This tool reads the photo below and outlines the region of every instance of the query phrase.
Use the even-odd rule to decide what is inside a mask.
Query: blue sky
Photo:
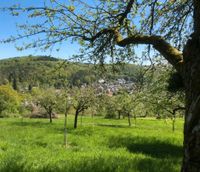
[[[21,44],[26,41],[22,40],[21,40],[16,43],[11,43],[1,44],[0,42],[0,59],[12,57],[24,56],[31,55],[50,55],[54,57],[62,58],[66,59],[71,57],[73,54],[77,54],[79,52],[79,48],[78,44],[67,42],[63,43],[60,48],[60,51],[56,51],[56,47],[53,51],[48,50],[44,52],[39,49],[30,49],[22,51],[17,51],[15,47]],[[4,12],[0,11],[0,20],[1,24],[0,31],[0,40],[8,38],[12,35],[14,36],[18,33],[17,32],[16,24],[22,24],[26,22],[28,19],[30,22],[30,19],[26,17],[27,16],[23,14],[16,17],[12,16],[8,12]],[[44,2],[44,0],[0,0],[0,8],[4,7],[8,7],[13,5],[15,4],[19,4],[23,7],[38,6],[42,6]],[[140,46],[136,49],[137,53],[141,55],[142,46]],[[87,2],[93,3],[95,1],[88,0]],[[61,0],[64,2],[68,2],[70,0]]]
[[[57,50],[51,52],[51,51],[42,52],[41,50],[37,49],[30,49],[23,51],[17,51],[15,47],[18,44],[14,43],[0,44],[0,59],[6,58],[19,56],[34,55],[50,55],[56,57],[64,58],[68,58],[72,55],[78,53],[79,48],[77,44],[73,44],[73,46],[70,42],[62,45],[59,52],[55,51]],[[11,36],[12,35],[16,35],[17,33],[16,23],[24,23],[27,19],[28,18],[24,16],[26,15],[20,15],[19,17],[15,17],[11,16],[8,12],[4,12],[0,11],[0,20],[1,24],[0,31],[0,40],[5,39]],[[41,6],[44,1],[42,0],[0,0],[0,8],[4,7],[8,7],[15,4],[19,4],[19,3],[24,6],[33,6],[33,5],[37,6]],[[22,40],[17,43],[22,43]]]

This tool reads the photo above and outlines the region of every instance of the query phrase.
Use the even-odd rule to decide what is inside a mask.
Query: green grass
[[[0,172],[173,172],[180,171],[180,167],[182,159],[182,139],[183,122],[180,118],[176,123],[176,130],[173,134],[170,120],[167,125],[163,120],[147,119],[137,119],[137,126],[128,127],[128,123],[126,119],[120,120],[108,120],[110,119],[84,117],[82,127],[80,124],[76,130],[72,129],[73,123],[73,116],[69,116],[68,136],[67,134],[68,144],[67,148],[63,148],[63,119],[54,120],[50,125],[47,119],[19,119],[0,119]]]

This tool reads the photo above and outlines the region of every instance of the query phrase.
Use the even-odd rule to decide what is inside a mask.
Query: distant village
[[[115,94],[119,91],[121,90],[125,90],[130,93],[132,93],[135,87],[135,85],[133,81],[126,81],[125,79],[121,78],[122,79],[118,79],[114,81],[107,81],[103,79],[99,79],[97,83],[93,84],[93,86],[97,89],[98,93],[105,93],[109,96],[111,96]]]

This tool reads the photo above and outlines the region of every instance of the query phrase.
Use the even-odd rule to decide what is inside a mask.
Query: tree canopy
[[[14,16],[22,14],[20,12],[25,11],[30,19],[35,18],[41,18],[37,22],[32,24],[31,19],[29,24],[18,25],[21,34],[15,37],[8,38],[5,42],[15,41],[22,38],[34,37],[35,41],[28,44],[18,49],[41,47],[45,49],[52,47],[57,43],[60,43],[69,40],[74,41],[78,41],[87,53],[84,53],[85,57],[103,63],[107,57],[111,57],[111,61],[114,62],[121,60],[132,60],[138,56],[133,56],[134,52],[134,47],[128,45],[133,44],[144,44],[151,45],[167,59],[171,63],[176,64],[175,67],[179,68],[177,63],[182,61],[182,55],[181,50],[186,40],[192,32],[192,20],[193,4],[191,0],[166,1],[154,0],[147,1],[133,0],[128,1],[114,0],[98,0],[85,2],[80,0],[76,0],[65,2],[57,0],[50,0],[40,7],[25,7],[22,5],[16,5],[9,8],[9,9]],[[148,48],[150,51],[150,46]]]

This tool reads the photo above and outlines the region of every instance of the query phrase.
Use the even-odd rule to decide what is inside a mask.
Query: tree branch
[[[99,38],[100,37],[105,34],[112,33],[114,33],[114,29],[104,29],[100,31],[95,35],[91,37],[84,37],[83,35],[82,39],[88,41],[92,41],[92,42]]]
[[[85,40],[94,42],[92,41],[94,41],[100,37],[105,34],[113,34],[115,38],[116,44],[121,47],[124,47],[131,44],[148,44],[153,46],[160,54],[164,56],[167,61],[174,66],[177,71],[181,73],[179,74],[183,74],[183,56],[182,52],[177,49],[171,45],[166,41],[165,41],[163,37],[154,35],[135,35],[125,38],[122,37],[117,28],[116,26],[116,28],[108,29],[104,29],[97,33],[97,34],[90,38],[85,37],[81,37]]]
[[[123,23],[125,18],[127,18],[127,16],[130,12],[134,2],[136,1],[134,0],[130,0],[127,6],[125,11],[123,13],[119,14],[120,18],[119,20],[119,24],[122,25]]]
[[[175,115],[177,111],[183,110],[187,110],[185,109],[187,108],[180,106],[177,107],[173,109],[173,114]]]
[[[160,36],[151,35],[153,36],[145,35],[136,35],[128,37],[123,39],[121,35],[118,31],[114,31],[115,37],[116,42],[118,46],[124,47],[130,44],[149,44],[151,45],[167,59],[170,64],[171,64],[182,74],[183,58],[182,52],[181,52],[177,49],[171,45]]]

